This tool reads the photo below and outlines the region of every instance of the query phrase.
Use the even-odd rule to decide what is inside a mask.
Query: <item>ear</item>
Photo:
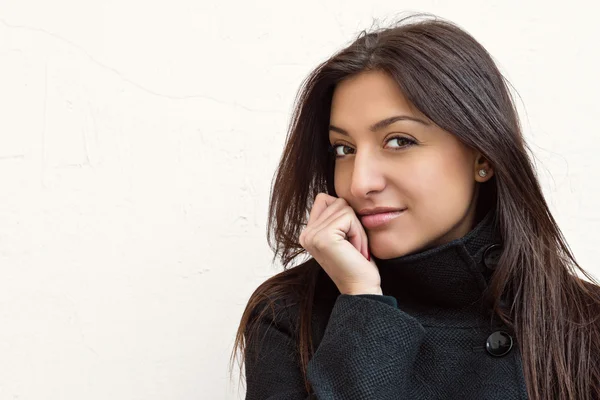
[[[474,177],[477,182],[485,182],[489,180],[494,175],[494,171],[491,165],[487,159],[477,150],[475,154],[474,173]],[[479,172],[482,170],[486,171],[485,176],[481,176]]]

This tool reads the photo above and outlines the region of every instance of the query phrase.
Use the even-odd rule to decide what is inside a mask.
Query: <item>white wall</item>
[[[375,18],[391,21],[397,12],[428,11],[460,23],[488,48],[521,96],[525,133],[537,156],[545,192],[562,229],[582,265],[600,277],[596,242],[600,228],[598,157],[600,115],[598,104],[600,60],[596,2],[572,1],[557,7],[545,1],[241,1],[172,0],[167,2],[132,0],[0,0],[0,399],[38,400],[225,399],[241,399],[244,391],[228,381],[227,364],[238,322],[248,297],[258,284],[280,270],[271,264],[265,233],[269,188],[282,147],[293,100],[300,82],[315,65],[349,42]]]

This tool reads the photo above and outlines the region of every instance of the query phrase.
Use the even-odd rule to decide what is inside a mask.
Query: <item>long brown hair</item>
[[[297,351],[307,390],[311,387],[306,378],[306,367],[313,353],[310,322],[314,293],[320,267],[313,258],[291,269],[288,264],[305,251],[297,241],[317,193],[324,192],[336,196],[333,184],[334,160],[328,152],[328,128],[332,94],[337,83],[362,71],[379,70],[389,74],[412,104],[443,129],[453,134],[465,144],[482,152],[495,170],[489,185],[481,185],[480,208],[495,208],[505,249],[490,284],[490,290],[494,299],[494,310],[515,333],[520,347],[528,395],[532,399],[591,399],[600,392],[600,292],[598,282],[577,263],[545,200],[522,133],[517,111],[506,80],[482,45],[456,24],[430,14],[420,13],[401,19],[391,27],[363,30],[353,42],[318,66],[303,82],[296,100],[286,143],[271,192],[267,238],[276,258],[282,259],[283,271],[261,284],[250,297],[236,335],[233,358],[239,349],[245,356],[246,342],[251,336],[255,312],[268,312],[276,302],[285,299],[299,304]],[[511,299],[508,308],[500,308],[500,297]],[[578,269],[590,282],[577,277]]]

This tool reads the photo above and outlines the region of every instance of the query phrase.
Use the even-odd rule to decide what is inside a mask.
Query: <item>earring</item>
[[[487,175],[487,171],[484,169],[480,169],[478,173],[480,175],[478,176],[485,177]]]

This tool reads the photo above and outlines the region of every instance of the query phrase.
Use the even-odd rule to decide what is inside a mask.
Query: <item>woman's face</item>
[[[480,153],[464,145],[454,136],[433,123],[407,101],[394,80],[381,71],[367,71],[349,78],[337,85],[333,95],[330,119],[329,142],[334,147],[335,165],[334,184],[337,195],[347,201],[357,214],[364,208],[387,207],[406,209],[400,215],[383,225],[371,228],[365,227],[371,253],[382,259],[397,257],[439,245],[463,236],[471,230],[474,225],[477,183],[491,179],[493,172],[486,160],[480,157]],[[394,116],[403,116],[419,120],[403,119],[371,131],[372,125]],[[477,172],[484,167],[488,171],[485,178],[480,177]]]

